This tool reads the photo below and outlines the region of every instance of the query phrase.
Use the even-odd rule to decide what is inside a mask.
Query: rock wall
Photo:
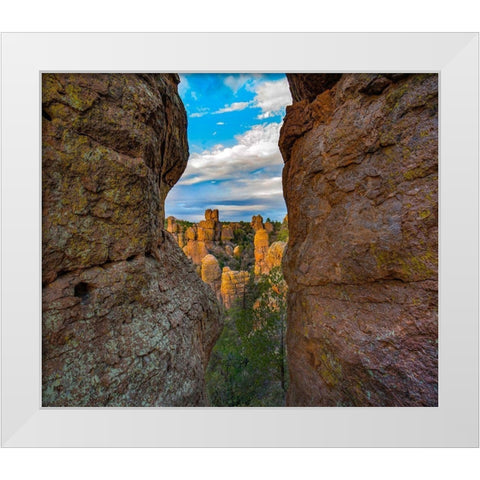
[[[289,221],[289,240],[284,261],[284,272],[288,285],[288,352],[290,383],[288,405],[354,406],[437,406],[437,316],[438,294],[437,271],[438,239],[438,79],[436,74],[312,74],[300,75],[290,74],[288,78],[294,102],[287,111],[279,142],[285,162],[283,181]]]
[[[177,92],[178,76],[171,74],[44,74],[42,92],[42,210],[43,326],[42,330],[43,406],[181,406],[205,404],[204,372],[212,349],[221,329],[220,310],[213,293],[201,280],[172,237],[163,230],[165,196],[185,169],[188,156],[185,111]]]
[[[256,229],[254,240],[254,244],[255,266],[254,271],[256,275],[268,274],[269,269],[268,269],[266,260],[267,258],[269,247],[269,235],[267,231],[263,228]]]
[[[224,267],[221,276],[221,296],[223,303],[227,309],[231,308],[234,304],[235,300],[240,299],[245,295],[249,278],[249,273],[245,271],[233,271],[228,267]]]

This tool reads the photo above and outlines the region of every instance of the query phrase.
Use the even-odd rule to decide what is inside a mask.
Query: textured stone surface
[[[175,218],[176,217],[170,216],[167,219],[167,230],[168,232],[173,234],[177,234],[179,230],[178,225]]]
[[[286,242],[278,241],[274,242],[269,246],[265,260],[266,267],[269,273],[273,268],[282,266],[282,261],[284,253],[286,246]]]
[[[183,248],[185,255],[196,265],[201,265],[202,259],[209,253],[204,241],[194,240],[189,240]]]
[[[263,221],[263,217],[260,215],[253,215],[252,218],[251,224],[252,228],[256,231],[264,228]]]
[[[202,259],[201,264],[201,279],[211,287],[217,296],[217,298],[221,298],[220,292],[221,288],[221,282],[222,272],[220,267],[218,261],[214,255],[208,254]]]
[[[283,269],[288,283],[288,350],[291,381],[287,399],[289,405],[358,406],[437,406],[437,315],[438,295],[437,272],[438,233],[437,198],[438,176],[438,80],[435,74],[402,75],[346,74],[338,75],[288,75],[295,103],[288,108],[279,143],[285,162],[283,177],[289,224],[289,242]]]
[[[264,227],[268,234],[272,233],[274,231],[274,227],[272,223],[270,222],[265,222],[265,223]]]
[[[196,275],[194,269],[169,234],[163,230],[165,196],[184,170],[187,162],[186,114],[177,92],[178,75],[166,74],[45,74],[43,78],[42,101],[42,144],[43,282],[42,373],[44,406],[126,406],[205,405],[204,373],[211,349],[220,332],[220,310],[213,293]]]
[[[293,101],[298,102],[304,100],[311,102],[322,92],[331,88],[341,78],[341,74],[327,74],[329,75],[321,74],[317,75],[307,74],[287,74],[287,77]]]
[[[233,229],[231,225],[222,225],[221,236],[221,241],[224,242],[228,242],[234,239],[234,234]]]
[[[249,279],[249,273],[245,271],[236,271],[232,270],[228,267],[224,267],[222,272],[221,281],[221,296],[226,309],[232,307],[236,299],[242,298],[246,290]]]
[[[269,237],[268,232],[262,228],[255,231],[254,243],[255,267],[254,269],[255,275],[267,274],[269,271],[266,261],[269,247]]]
[[[155,247],[163,226],[165,196],[185,169],[188,156],[185,112],[177,93],[178,76],[173,75],[43,74],[42,105],[43,118],[42,197],[43,228],[42,235],[42,264],[44,281],[53,281],[59,273],[119,260],[148,251]]]

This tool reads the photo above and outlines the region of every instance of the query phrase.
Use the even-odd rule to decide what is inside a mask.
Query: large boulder
[[[214,294],[200,279],[169,233],[163,230],[165,197],[185,169],[188,156],[185,111],[177,92],[178,76],[171,74],[62,74],[43,74],[42,97],[42,200],[43,284],[42,373],[44,406],[170,406],[206,405],[204,374],[210,352],[221,330],[220,310]]]
[[[288,286],[288,352],[290,383],[288,405],[354,406],[437,406],[438,207],[438,76],[434,74],[391,75],[369,74],[292,74],[288,76],[294,102],[287,110],[279,143],[285,162],[283,182],[288,211],[289,240],[283,267]]]

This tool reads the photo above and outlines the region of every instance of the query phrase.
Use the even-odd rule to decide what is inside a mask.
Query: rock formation
[[[217,209],[213,210],[207,209],[205,212],[205,220],[199,222],[197,229],[197,240],[206,242],[208,246],[214,245],[212,243],[220,241],[222,229],[221,223],[219,221],[219,213]]]
[[[221,292],[221,286],[222,272],[217,259],[213,255],[209,254],[202,259],[201,264],[201,279],[211,287],[216,294],[217,298],[221,299],[220,290]]]
[[[268,249],[265,259],[265,265],[268,273],[274,268],[282,266],[282,261],[284,253],[286,246],[286,242],[278,241],[271,244]]]
[[[288,211],[289,240],[283,267],[288,285],[288,345],[290,384],[287,401],[289,405],[352,406],[437,406],[437,265],[438,243],[437,199],[438,173],[438,79],[436,74],[342,74],[290,74],[288,78],[294,102],[287,110],[279,143],[285,162],[283,182]]]
[[[188,240],[186,244],[183,248],[185,255],[196,265],[201,265],[202,260],[205,256],[209,254],[209,252],[206,246],[206,242],[198,240]]]
[[[208,209],[205,212],[205,219],[187,228],[182,228],[174,217],[169,217],[167,227],[168,231],[172,233],[186,255],[195,265],[200,266],[204,257],[209,254],[218,252],[219,250],[228,255],[233,255],[233,246],[230,242],[234,235],[232,227],[228,225],[222,225],[219,219],[219,213],[217,209],[214,210]]]
[[[44,74],[42,92],[42,204],[43,224],[42,232],[43,304],[42,353],[43,406],[180,406],[205,404],[204,373],[211,350],[220,332],[220,311],[213,292],[200,279],[171,236],[163,230],[165,196],[185,169],[188,155],[185,111],[177,92],[178,76],[171,74]]]
[[[274,231],[274,227],[272,223],[270,222],[265,222],[265,223],[264,227],[268,234],[272,233]]]
[[[255,232],[256,231],[264,228],[263,221],[263,217],[260,215],[254,215],[252,218],[251,225]]]
[[[233,271],[228,267],[224,267],[222,272],[221,281],[221,295],[224,305],[227,309],[232,307],[236,299],[240,298],[245,294],[249,278],[249,273],[245,271]]]
[[[233,240],[234,236],[234,234],[233,229],[231,225],[222,225],[221,236],[220,240],[223,242],[229,242]]]
[[[243,253],[242,247],[233,244],[234,231],[242,228],[242,224],[233,222],[225,224],[220,223],[218,210],[207,209],[204,214],[206,219],[185,228],[185,223],[172,217],[167,217],[167,230],[172,234],[179,244],[184,241],[183,251],[193,264],[198,274],[215,292],[219,301],[228,309],[232,307],[236,299],[243,295],[249,278],[248,271],[231,268],[234,263],[238,269],[239,261]],[[267,267],[265,263],[268,251],[268,233],[266,247],[262,251],[262,267],[264,271]],[[261,215],[252,217],[252,222],[263,226],[263,221]],[[221,269],[219,259],[225,267]]]
[[[268,252],[269,246],[269,234],[264,228],[256,229],[254,240],[255,270],[255,275],[268,274],[269,270],[267,266],[266,260]]]

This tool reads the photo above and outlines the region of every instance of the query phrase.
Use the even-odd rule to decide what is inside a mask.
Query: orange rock
[[[167,231],[171,233],[177,233],[178,231],[178,225],[177,225],[175,217],[171,216],[170,215],[167,219]]]
[[[221,296],[226,309],[231,308],[236,300],[241,298],[245,294],[249,278],[249,273],[245,271],[233,271],[228,267],[224,267],[222,272],[221,281]]]
[[[263,223],[263,217],[260,215],[253,215],[252,218],[251,224],[252,228],[256,231],[264,228]]]
[[[185,238],[187,241],[192,240],[196,240],[197,236],[197,227],[195,226],[190,226],[192,227],[188,227],[185,232]]]
[[[221,291],[221,282],[222,272],[219,265],[218,261],[214,255],[208,254],[202,259],[201,264],[201,277],[203,281],[212,287],[218,298],[221,298],[220,289]]]
[[[275,267],[281,267],[283,255],[286,247],[286,242],[278,241],[271,244],[268,250],[265,261],[266,265],[267,273],[271,271]]]
[[[255,266],[254,270],[256,275],[265,274],[269,272],[266,261],[269,245],[269,236],[266,230],[262,228],[257,230],[254,239],[254,244]]]
[[[188,240],[187,244],[184,246],[183,250],[186,256],[191,259],[194,264],[199,265],[201,264],[203,258],[208,255],[208,251],[206,247],[205,242],[197,240]]]

